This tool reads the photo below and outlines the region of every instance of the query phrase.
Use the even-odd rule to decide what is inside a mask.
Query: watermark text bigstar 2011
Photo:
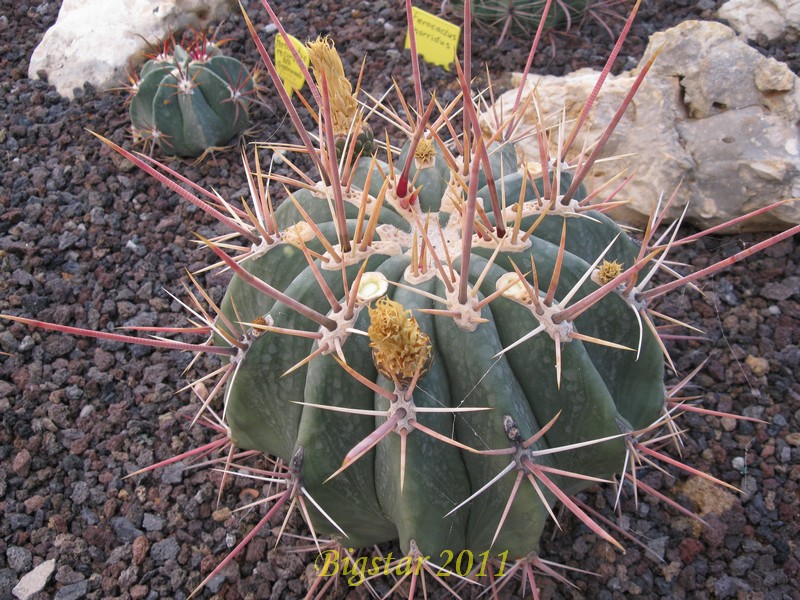
[[[465,577],[471,574],[478,578],[486,576],[488,561],[492,558],[488,550],[476,555],[470,550],[463,550],[456,554],[450,550],[443,550],[437,558],[441,559],[435,564],[431,562],[431,556],[405,556],[395,560],[391,551],[385,556],[367,556],[353,557],[355,550],[351,549],[347,552],[336,549],[328,549],[318,554],[314,564],[319,577],[329,577],[339,575],[346,577],[349,585],[357,587],[368,577],[393,574],[400,577],[420,574],[425,563],[437,569],[436,577],[456,576]],[[508,550],[497,554],[496,558],[500,560],[500,570],[493,575],[500,576],[504,574]],[[477,570],[473,573],[475,565],[479,565]]]

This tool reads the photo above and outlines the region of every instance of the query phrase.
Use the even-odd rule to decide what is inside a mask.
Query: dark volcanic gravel
[[[220,474],[172,467],[125,480],[126,474],[191,448],[208,438],[204,430],[186,428],[195,407],[189,393],[173,393],[183,385],[187,355],[48,333],[3,321],[0,328],[0,383],[0,598],[9,598],[18,579],[45,560],[55,559],[55,573],[36,599],[183,598],[256,523],[265,509],[230,513],[262,491],[253,482],[228,480],[219,507],[216,502]],[[761,423],[688,415],[686,461],[743,490],[739,495],[650,470],[644,482],[705,516],[704,527],[647,498],[635,510],[629,497],[621,520],[658,558],[629,542],[626,554],[616,552],[567,515],[563,532],[544,536],[543,557],[598,574],[570,574],[575,590],[542,577],[542,598],[800,598],[798,531],[800,467],[800,325],[800,246],[792,238],[702,284],[704,297],[690,290],[663,301],[660,310],[702,328],[710,341],[672,342],[671,351],[683,375],[710,358],[694,380],[705,407],[757,417]],[[209,256],[192,242],[195,231],[208,236],[222,231],[217,224],[109,151],[86,129],[128,145],[128,121],[123,96],[85,87],[72,102],[60,98],[46,82],[26,79],[29,56],[47,28],[55,22],[60,3],[2,0],[0,15],[0,311],[76,326],[109,330],[126,325],[184,325],[184,309],[167,292],[181,293],[180,280],[206,263]],[[289,31],[303,37],[332,33],[351,73],[368,53],[368,91],[381,94],[394,78],[409,90],[410,63],[402,49],[405,27],[399,0],[356,1],[282,0],[278,9]],[[243,556],[209,584],[199,597],[271,599],[303,597],[310,577],[307,558],[274,549],[274,528],[260,531]],[[578,34],[557,36],[539,53],[536,71],[558,74],[584,66],[600,67],[609,53],[611,39],[597,23],[588,22]],[[646,1],[615,68],[621,70],[637,63],[650,34],[690,18],[710,18],[719,1]],[[246,192],[243,169],[235,151],[195,165],[176,164],[183,174],[231,199]],[[475,74],[488,62],[495,77],[523,66],[528,48],[511,38],[495,49],[493,35],[477,31]],[[696,269],[734,253],[765,236],[714,236],[674,256]],[[267,92],[256,118],[259,139],[295,141],[275,93]],[[234,17],[221,27],[231,52],[257,65],[257,55],[241,19]],[[424,89],[438,88],[445,100],[456,90],[450,73],[423,65]],[[798,47],[766,45],[760,50],[788,63],[798,73]],[[587,504],[611,517],[612,493],[608,490],[580,495]],[[214,297],[221,297],[225,277],[200,278]],[[250,2],[252,18],[262,32],[268,18],[256,2]],[[364,598],[364,591],[338,587],[330,597]],[[201,373],[215,365],[211,359],[191,372]],[[289,529],[303,533],[302,522],[294,518]]]

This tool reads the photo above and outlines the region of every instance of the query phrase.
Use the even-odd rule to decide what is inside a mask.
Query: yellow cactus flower
[[[598,269],[597,276],[598,280],[604,285],[611,281],[621,274],[623,269],[623,265],[615,260],[611,262],[604,260]]]
[[[435,149],[434,142],[428,138],[422,137],[420,140],[415,152],[414,157],[421,163],[426,165],[434,159],[435,155]]]
[[[422,376],[429,369],[432,356],[429,336],[423,332],[409,310],[405,310],[401,304],[384,296],[377,300],[375,307],[369,307],[370,325],[368,329],[374,362],[379,372],[387,378],[403,383],[411,382],[418,370]]]
[[[350,131],[352,123],[358,109],[358,103],[352,92],[352,85],[345,75],[342,62],[332,40],[328,37],[323,38],[319,37],[314,41],[306,44],[309,54],[312,68],[318,87],[322,89],[323,74],[327,87],[331,106],[334,135],[345,135]]]

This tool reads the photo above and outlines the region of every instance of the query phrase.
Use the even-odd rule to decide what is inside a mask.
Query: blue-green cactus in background
[[[197,157],[212,149],[225,146],[249,126],[249,105],[256,86],[253,74],[234,58],[223,55],[218,45],[208,39],[205,35],[184,36],[182,43],[167,42],[164,50],[145,63],[133,88],[129,109],[135,139],[157,147],[166,154],[184,157]]]
[[[478,23],[501,32],[499,40],[503,40],[507,34],[523,36],[527,39],[535,33],[542,19],[547,0],[472,0],[471,8],[473,17]],[[544,24],[548,29],[561,28],[569,30],[574,22],[581,19],[587,12],[591,4],[590,0],[561,0],[552,2]],[[457,15],[463,12],[464,0],[452,0],[452,6]]]

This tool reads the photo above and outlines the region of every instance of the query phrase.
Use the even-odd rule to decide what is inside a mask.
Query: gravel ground
[[[183,598],[257,521],[264,510],[230,513],[258,493],[247,481],[229,481],[216,505],[218,474],[172,467],[125,480],[128,473],[188,449],[206,438],[206,432],[185,427],[194,410],[188,394],[180,392],[187,355],[52,334],[5,322],[0,327],[0,385],[0,598],[10,597],[17,580],[45,560],[55,560],[55,574],[35,599],[122,598]],[[625,554],[614,551],[567,516],[563,531],[543,540],[544,557],[595,572],[596,576],[573,574],[575,590],[542,578],[543,598],[799,598],[798,487],[800,480],[800,325],[800,246],[792,238],[702,284],[705,297],[691,291],[669,298],[659,309],[703,328],[710,341],[675,342],[670,347],[682,374],[710,358],[694,381],[706,407],[759,417],[765,424],[689,415],[686,461],[744,490],[740,496],[651,470],[644,481],[703,515],[709,526],[699,526],[663,505],[645,499],[635,511],[629,498],[622,521],[652,552],[630,543]],[[1,0],[0,25],[0,150],[3,154],[0,188],[0,310],[65,324],[109,330],[122,325],[182,325],[183,309],[167,292],[180,293],[180,280],[208,260],[192,241],[194,232],[213,235],[220,227],[100,145],[85,129],[96,131],[119,143],[128,143],[127,117],[122,96],[85,87],[73,102],[62,99],[45,82],[27,80],[28,59],[41,36],[55,20],[60,3]],[[404,28],[402,5],[396,0],[355,1],[287,0],[278,3],[288,30],[304,37],[332,33],[351,73],[368,52],[371,92],[382,93],[394,77],[407,89],[410,73],[407,55],[401,52]],[[242,557],[204,590],[199,598],[301,598],[309,582],[308,558],[274,549],[274,529],[264,528]],[[539,57],[537,71],[558,74],[583,66],[602,66],[611,41],[598,24],[589,22],[575,35],[557,35]],[[639,60],[649,34],[690,18],[710,18],[719,2],[647,1],[615,68],[629,68]],[[235,152],[195,165],[177,165],[186,176],[231,198],[245,192],[244,173]],[[487,62],[495,76],[523,66],[527,47],[512,38],[496,49],[491,35],[477,32],[475,73]],[[761,235],[713,236],[676,257],[697,269],[762,239]],[[260,139],[294,140],[275,96],[268,92],[256,118]],[[240,18],[233,18],[221,27],[232,52],[256,64],[256,53]],[[425,87],[453,94],[452,76],[423,64]],[[798,69],[798,47],[765,46],[760,49]],[[580,495],[585,502],[611,517],[609,490]],[[208,275],[203,282],[217,298],[223,292],[224,277]],[[330,597],[363,598],[363,591],[339,587]],[[256,26],[265,27],[266,15],[251,2]],[[293,519],[290,529],[302,533],[302,523]]]

